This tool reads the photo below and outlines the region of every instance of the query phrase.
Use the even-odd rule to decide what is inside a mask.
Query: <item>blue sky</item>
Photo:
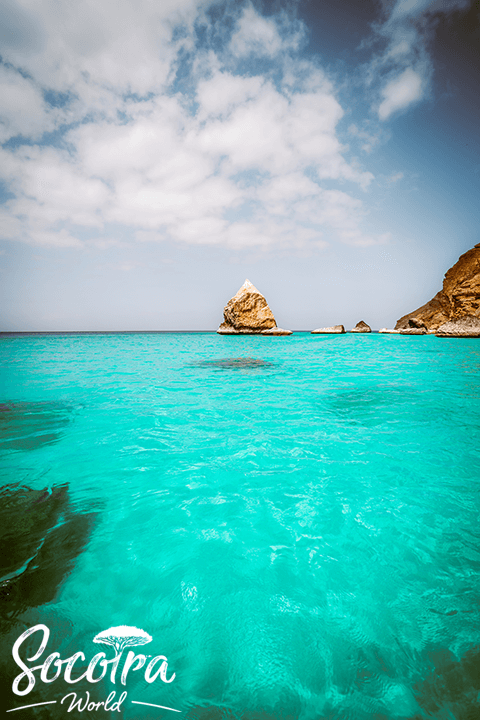
[[[51,0],[5,0],[0,11],[0,221],[1,331],[217,329],[224,305],[247,277],[265,294],[279,326],[303,330],[342,322],[348,329],[362,318],[374,328],[389,326],[438,292],[445,272],[462,253],[480,241],[478,228],[480,8],[469,0],[383,0],[232,2],[200,0],[106,0],[59,4]]]

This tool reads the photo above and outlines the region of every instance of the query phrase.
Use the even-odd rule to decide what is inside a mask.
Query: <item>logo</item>
[[[35,686],[37,681],[47,684],[52,683],[62,677],[65,682],[72,685],[83,680],[93,684],[99,682],[109,674],[110,683],[126,686],[129,673],[143,671],[145,681],[152,685],[158,678],[164,683],[171,683],[175,678],[175,673],[168,675],[168,659],[163,655],[149,656],[129,650],[123,660],[124,651],[128,648],[149,644],[153,638],[142,629],[124,625],[110,628],[99,633],[93,639],[94,643],[108,645],[113,648],[115,655],[108,660],[105,652],[99,652],[92,657],[84,673],[72,678],[77,661],[84,663],[86,659],[83,652],[77,652],[68,658],[62,659],[59,652],[52,652],[39,664],[27,666],[26,662],[33,663],[39,660],[45,652],[50,635],[50,629],[45,624],[37,624],[21,634],[14,644],[12,654],[16,664],[22,671],[13,681],[12,689],[16,696],[27,696]],[[129,694],[125,689],[116,700],[116,690],[111,692],[103,703],[90,701],[90,694],[87,689],[85,696],[77,698],[77,692],[70,692],[61,699],[60,704],[65,704],[68,713],[75,709],[81,712],[86,709],[90,711],[95,710],[120,711]],[[20,650],[25,640],[39,632],[40,644],[33,656],[24,660],[20,656]],[[6,712],[11,712],[41,705],[54,704],[58,701],[49,701],[12,708]],[[144,705],[179,712],[172,708],[131,699],[132,704]]]

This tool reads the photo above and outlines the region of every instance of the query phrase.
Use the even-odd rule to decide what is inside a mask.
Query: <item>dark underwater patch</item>
[[[249,357],[237,357],[233,358],[226,358],[211,360],[200,361],[192,364],[193,367],[219,369],[222,370],[245,370],[270,368],[275,367],[274,363],[257,358]]]
[[[468,650],[458,659],[449,649],[439,648],[427,652],[428,663],[431,669],[429,674],[414,686],[414,693],[418,703],[428,716],[440,720],[448,716],[460,720],[475,720],[480,717],[480,645],[475,645]]]
[[[59,441],[64,430],[71,420],[71,410],[66,404],[51,402],[14,402],[0,404],[0,449],[7,450],[33,450]]]
[[[375,425],[383,423],[388,419],[403,417],[417,407],[416,403],[419,399],[419,395],[408,388],[387,385],[362,388],[352,388],[333,393],[323,399],[322,405],[326,410],[334,413],[344,421],[349,424]]]
[[[96,512],[80,513],[71,506],[67,485],[63,485],[50,489],[36,490],[20,484],[11,484],[0,489],[0,544],[2,548],[0,559],[0,620],[3,625],[30,608],[38,607],[54,600],[63,581],[72,570],[76,559],[86,546],[96,517]]]
[[[38,681],[32,692],[25,698],[12,694],[12,681],[20,672],[12,657],[13,643],[26,628],[45,621],[39,608],[55,600],[63,583],[74,567],[76,559],[87,546],[97,515],[97,509],[90,504],[83,510],[73,506],[67,484],[36,490],[19,482],[2,486],[0,491],[0,707],[4,710],[16,709],[15,718],[29,720],[33,717],[43,720],[52,720],[65,717],[66,707],[59,702],[66,693],[64,683],[56,683],[53,687]],[[52,646],[58,647],[74,632],[71,622],[56,618],[52,629]],[[98,701],[105,700],[108,689],[104,681],[95,686],[83,680],[74,689],[79,695],[89,690],[92,700]],[[55,702],[56,703],[24,710],[16,710],[20,705]],[[97,713],[85,711],[85,719],[96,717]],[[33,644],[32,657],[38,646],[38,640],[30,639]],[[86,670],[86,662],[81,667]]]

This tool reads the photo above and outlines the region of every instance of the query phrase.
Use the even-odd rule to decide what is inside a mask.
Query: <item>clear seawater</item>
[[[144,629],[154,639],[136,652],[166,655],[174,681],[146,683],[142,669],[128,676],[124,706],[111,717],[255,720],[378,720],[394,718],[457,720],[480,719],[480,449],[480,340],[378,335],[312,336],[301,332],[288,337],[225,337],[210,333],[8,335],[0,338],[2,423],[0,439],[3,502],[14,484],[39,490],[67,485],[70,512],[95,518],[65,576],[55,579],[46,568],[44,582],[58,585],[47,602],[25,596],[17,613],[7,612],[2,632],[7,655],[21,630],[42,622],[52,629],[48,652],[59,651],[63,658],[81,649],[88,659],[108,647],[92,644],[93,636],[108,628],[123,625]],[[43,701],[74,690],[61,678],[44,688]],[[5,702],[10,709],[30,699],[13,696],[9,687]],[[181,710],[179,715],[152,705]],[[54,562],[61,563],[61,542]]]

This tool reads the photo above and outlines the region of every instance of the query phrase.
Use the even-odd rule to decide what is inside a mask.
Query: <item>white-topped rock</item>
[[[369,325],[362,320],[357,323],[357,325],[349,332],[362,333],[370,333],[371,329]]]
[[[345,333],[345,329],[343,325],[336,325],[334,326],[319,328],[312,331],[311,330],[311,334],[338,334]]]
[[[439,327],[435,333],[437,337],[480,337],[480,318],[473,316],[466,316],[446,322]]]
[[[286,335],[291,334],[291,331],[284,330],[277,328],[274,316],[265,298],[247,278],[235,296],[230,299],[224,309],[224,321],[216,331],[220,334],[230,335],[235,334],[257,334]]]
[[[281,328],[276,327],[266,330],[264,330],[260,333],[263,335],[284,336],[293,334],[292,333],[292,331],[283,329]]]

